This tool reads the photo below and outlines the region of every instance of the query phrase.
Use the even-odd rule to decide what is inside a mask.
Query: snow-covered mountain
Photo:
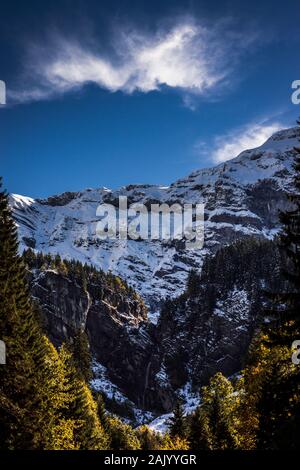
[[[245,151],[235,158],[212,168],[195,171],[187,177],[179,180],[167,187],[148,185],[130,185],[114,191],[105,188],[84,190],[79,192],[69,192],[43,200],[12,194],[10,200],[14,216],[18,226],[21,250],[28,247],[47,253],[59,253],[63,258],[74,259],[89,263],[125,278],[142,296],[154,312],[161,298],[168,296],[174,297],[184,290],[188,273],[192,267],[200,271],[205,257],[225,245],[237,239],[253,236],[260,238],[272,238],[278,230],[278,210],[286,206],[286,191],[290,188],[294,150],[294,146],[299,146],[300,128],[296,127],[275,133],[265,144],[258,148]],[[186,250],[184,241],[176,240],[165,241],[157,240],[136,241],[132,240],[99,240],[96,236],[96,225],[99,219],[96,215],[97,206],[103,202],[118,205],[118,198],[121,194],[128,197],[128,203],[141,202],[148,207],[153,203],[205,203],[205,244],[201,250]]]
[[[86,286],[68,273],[40,265],[29,272],[31,294],[40,306],[48,334],[57,343],[71,337],[79,327],[87,331],[94,360],[94,379],[92,385],[117,407],[117,413],[131,410],[127,417],[137,423],[171,411],[178,396],[183,397],[188,407],[196,404],[198,390],[215,372],[220,371],[229,376],[239,371],[250,342],[268,300],[264,290],[277,291],[282,282],[279,267],[283,261],[280,253],[272,239],[279,229],[278,210],[288,206],[287,192],[292,190],[294,147],[300,144],[300,127],[277,132],[261,147],[244,152],[234,159],[210,169],[199,170],[167,187],[143,185],[132,185],[113,191],[104,188],[73,193],[66,193],[41,200],[15,195],[10,197],[13,213],[18,226],[21,250],[27,247],[46,253],[60,254],[62,258],[76,259],[112,272],[123,278],[136,289],[152,308],[148,316],[142,300],[129,287],[113,276],[101,274],[92,275]],[[103,202],[117,205],[120,194],[128,197],[128,203],[141,202],[148,206],[153,203],[205,203],[205,243],[201,250],[188,250],[184,241],[140,241],[100,240],[96,238],[97,206]],[[188,275],[192,268],[202,273],[199,277],[194,271],[186,287]],[[166,296],[172,297],[172,301],[162,302],[161,309],[158,304]],[[161,426],[161,419],[153,425]]]

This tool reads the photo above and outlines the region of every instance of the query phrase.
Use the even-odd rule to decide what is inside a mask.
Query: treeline
[[[86,263],[81,263],[80,261],[73,259],[69,260],[61,258],[59,254],[52,255],[40,252],[36,253],[30,248],[23,252],[22,257],[28,269],[49,270],[54,270],[60,274],[65,275],[71,280],[75,281],[85,288],[89,285],[93,285],[98,286],[100,298],[105,288],[111,289],[115,291],[122,291],[126,296],[138,299],[142,302],[142,300],[134,289],[123,279],[116,275],[114,275],[110,272],[106,273],[102,270]]]

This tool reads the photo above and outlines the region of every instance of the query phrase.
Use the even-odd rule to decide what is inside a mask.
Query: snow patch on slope
[[[120,391],[120,390],[109,378],[107,368],[97,361],[93,361],[93,365],[92,368],[94,376],[90,383],[91,387],[96,391],[100,393],[105,397],[111,400],[115,400],[118,404],[126,404],[130,408],[133,413],[135,424],[140,425],[146,423],[153,419],[154,416],[152,412],[140,409]],[[129,421],[127,418],[125,421]]]

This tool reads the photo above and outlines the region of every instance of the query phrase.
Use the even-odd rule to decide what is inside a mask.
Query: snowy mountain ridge
[[[278,131],[260,147],[245,151],[235,158],[212,168],[198,170],[172,184],[168,187],[151,185],[129,185],[113,191],[106,188],[88,189],[78,192],[69,192],[43,200],[12,194],[9,199],[18,228],[21,251],[29,247],[45,253],[59,253],[63,258],[76,259],[112,272],[127,280],[142,296],[151,307],[152,312],[156,312],[160,299],[170,296],[174,297],[183,291],[189,271],[194,268],[200,271],[205,257],[216,252],[218,248],[240,238],[250,237],[271,238],[279,231],[278,210],[287,207],[286,192],[291,189],[292,167],[295,146],[299,146],[300,136],[300,127]],[[205,244],[202,250],[186,250],[184,241],[178,240],[163,241],[159,240],[98,240],[95,234],[97,221],[96,210],[100,203],[110,203],[117,206],[119,195],[127,196],[129,204],[136,202],[144,203],[148,207],[154,203],[205,204]]]

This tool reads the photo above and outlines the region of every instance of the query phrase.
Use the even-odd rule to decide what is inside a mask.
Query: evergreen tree
[[[72,435],[74,429],[72,421],[63,419],[62,413],[69,401],[68,389],[62,368],[54,348],[41,332],[36,312],[31,302],[25,277],[25,267],[21,258],[18,254],[18,245],[16,227],[13,221],[9,207],[7,194],[1,190],[0,196],[0,338],[5,342],[7,355],[6,364],[0,367],[0,448],[7,449],[35,449],[61,447],[57,440],[59,434],[64,441],[63,448],[75,448]]]
[[[32,305],[31,304],[25,279],[25,269],[23,263],[18,254],[18,245],[16,227],[12,219],[7,194],[1,190],[0,195],[0,257],[1,261],[0,270],[0,338],[6,343],[6,365],[0,367],[0,394],[1,398],[0,419],[0,446],[11,448],[29,448],[33,447],[34,433],[31,419],[36,409],[36,397],[35,374],[37,370],[37,364],[41,363],[45,354],[45,348]]]
[[[182,438],[178,436],[172,437],[168,434],[165,434],[163,440],[160,450],[188,450],[190,449],[189,444],[186,438]]]
[[[246,389],[245,382],[250,378],[245,371],[239,378],[235,386],[235,390],[237,402],[237,406],[235,412],[235,424],[238,440],[238,449],[245,450],[252,450],[256,449],[257,443],[257,433],[259,422],[259,418],[257,410],[255,406],[257,391],[257,389],[252,391],[255,393],[248,394]]]
[[[141,425],[138,429],[136,433],[138,438],[140,442],[141,448],[143,450],[149,451],[150,450],[160,450],[162,445],[162,439],[160,434],[155,432],[146,425]]]
[[[0,338],[5,342],[7,354],[6,364],[0,367],[0,449],[107,449],[108,440],[97,416],[97,406],[88,387],[83,378],[84,374],[77,371],[74,365],[74,360],[67,348],[61,347],[60,355],[42,332],[37,318],[36,311],[31,302],[26,282],[25,267],[22,259],[18,254],[18,246],[16,228],[11,216],[6,192],[0,191]],[[49,265],[51,258],[39,257],[41,267],[45,261]],[[27,259],[33,258],[31,253],[27,253]],[[56,257],[57,265],[60,257]]]
[[[169,425],[169,433],[171,437],[173,437],[177,436],[181,438],[187,437],[186,436],[186,421],[184,416],[184,412],[182,404],[180,400],[178,400],[172,416],[170,417],[168,425]]]
[[[294,149],[295,153],[293,191],[287,196],[293,207],[289,210],[280,213],[280,217],[283,228],[279,240],[279,246],[283,252],[286,258],[286,265],[282,270],[283,275],[286,279],[287,283],[286,291],[270,295],[274,306],[273,310],[267,312],[268,320],[275,320],[265,330],[269,340],[273,344],[277,344],[290,347],[292,342],[300,337],[300,236],[300,147]]]
[[[256,435],[255,441],[258,449],[296,449],[299,444],[299,387],[297,379],[299,373],[296,365],[292,364],[290,347],[271,344],[267,334],[261,334],[255,341],[251,351],[249,363],[243,373],[243,377],[245,389],[245,408],[250,418],[248,425],[248,430]],[[242,439],[246,436],[242,429]]]
[[[108,417],[109,434],[111,439],[110,446],[110,450],[141,450],[141,445],[137,435],[130,425],[124,423],[118,418],[114,416],[110,416],[112,417]]]
[[[74,336],[69,344],[69,348],[72,354],[73,359],[76,370],[85,381],[88,382],[92,379],[92,374],[91,365],[92,359],[90,351],[89,341],[86,333],[82,330],[78,330]]]
[[[108,416],[106,411],[103,397],[100,393],[97,396],[96,400],[97,402],[97,410],[99,419],[102,426],[105,432],[108,432],[109,428]]]
[[[76,429],[74,435],[75,442],[78,449],[87,450],[104,450],[108,448],[109,440],[99,419],[98,414],[97,404],[92,395],[91,391],[86,383],[75,367],[71,352],[67,346],[63,345],[60,351],[60,357],[65,367],[68,382],[69,382],[71,397],[71,403],[66,412],[66,417],[76,420]]]
[[[75,433],[78,423],[74,416],[68,417],[68,411],[73,402],[73,397],[71,391],[71,387],[68,378],[68,372],[66,368],[66,364],[61,359],[57,351],[49,340],[43,336],[47,350],[46,360],[35,376],[39,405],[33,418],[37,425],[34,437],[34,447],[39,449],[54,450],[75,450],[79,448],[78,444],[75,441]]]
[[[238,448],[238,438],[236,428],[236,418],[237,400],[232,383],[219,372],[212,377],[208,386],[203,387],[202,392],[202,402],[200,410],[198,414],[199,442],[199,449],[217,450],[234,449]],[[194,435],[193,439],[197,445],[197,440]]]
[[[199,295],[199,291],[201,280],[200,276],[195,269],[192,269],[189,273],[187,281],[187,286],[186,291],[189,296],[193,298],[194,297],[198,295]]]
[[[201,412],[201,406],[198,406],[190,418],[189,433],[189,441],[191,449],[205,449],[208,447],[207,443],[208,429],[205,428],[205,424],[204,413]]]
[[[286,448],[297,448],[300,444],[300,369],[293,364],[291,359],[293,342],[300,338],[300,149],[295,147],[295,160],[294,169],[295,173],[293,192],[288,196],[292,204],[291,209],[281,213],[281,220],[283,227],[279,241],[279,245],[286,258],[283,274],[286,280],[286,291],[270,295],[273,305],[273,310],[267,311],[268,321],[264,326],[262,340],[264,345],[257,345],[261,350],[264,346],[268,356],[265,360],[265,367],[261,367],[262,373],[256,407],[259,414],[258,447],[271,449]],[[261,356],[256,354],[256,366],[262,362]]]

